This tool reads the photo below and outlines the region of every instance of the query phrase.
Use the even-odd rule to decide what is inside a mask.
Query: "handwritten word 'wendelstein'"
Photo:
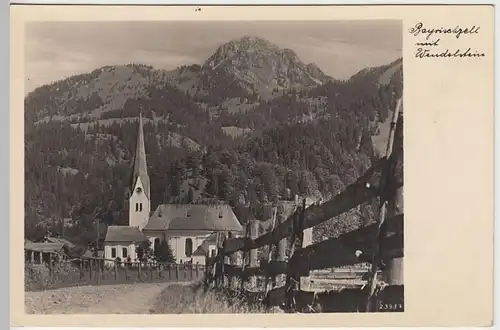
[[[472,34],[478,34],[480,27],[473,26],[466,28],[462,28],[458,26],[454,28],[443,28],[445,27],[437,28],[425,28],[422,22],[420,22],[410,29],[409,28],[409,33],[414,34],[412,35],[417,36],[420,34],[425,35],[427,40],[433,35],[442,34],[450,34],[454,35],[458,39],[461,35]]]

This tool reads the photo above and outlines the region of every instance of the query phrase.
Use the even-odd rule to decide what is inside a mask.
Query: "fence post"
[[[394,172],[391,176],[394,180],[403,182],[403,129],[404,115],[403,111],[400,111],[399,117],[395,133],[395,137],[393,150]],[[390,285],[404,285],[403,272],[403,258],[394,258],[386,262],[386,266],[382,271],[382,277],[385,282]],[[403,187],[396,190],[394,198],[388,201],[387,210],[387,217],[390,218],[403,214],[404,212],[403,193],[404,195]]]
[[[294,215],[293,232],[291,245],[291,257],[295,252],[295,251],[303,246],[303,238],[304,234],[303,230],[305,219],[306,198],[304,198],[302,202],[302,206],[297,205],[296,211]],[[286,312],[290,313],[294,311],[295,307],[293,302],[294,298],[295,290],[300,290],[300,278],[298,270],[293,267],[295,266],[291,265],[290,266],[286,276]]]
[[[83,272],[84,267],[83,262],[84,264],[84,259],[82,258],[80,258],[80,266],[79,264],[80,268],[79,266],[80,270],[80,279],[83,279],[84,277],[84,270]]]
[[[176,272],[176,279],[178,282],[179,278],[179,266],[180,265],[176,264],[176,270],[175,268]]]
[[[149,262],[150,278],[151,282],[153,279],[153,266],[152,262]]]
[[[52,267],[52,253],[49,252],[49,261],[48,265],[49,271],[49,275],[52,275],[53,270]]]
[[[384,236],[384,226],[387,210],[387,196],[389,185],[391,181],[392,174],[393,176],[391,163],[394,161],[394,157],[391,157],[394,143],[395,132],[399,122],[398,118],[401,106],[402,97],[398,101],[391,121],[391,125],[385,154],[386,160],[382,177],[380,201],[381,203],[379,217],[377,231],[374,236],[372,263],[368,281],[368,292],[366,304],[366,312],[374,312],[377,308],[374,295],[376,287],[378,267],[380,262],[379,239]],[[401,131],[402,133],[402,127],[400,127]]]
[[[142,279],[141,272],[141,262],[139,259],[137,264],[138,264],[137,270],[138,268],[138,279],[140,280]]]
[[[88,260],[89,262],[89,270],[90,278],[90,282],[92,281],[93,273],[93,265],[91,264],[93,264],[92,260],[94,259],[90,259]]]
[[[115,259],[114,264],[114,276],[116,282],[117,279],[117,271],[118,263]]]
[[[127,269],[129,265],[128,261],[125,261],[124,265],[125,275],[125,280],[128,280],[128,274]]]
[[[288,237],[285,237],[278,242],[277,249],[277,261],[284,262],[286,258],[286,250],[288,239]],[[285,208],[283,203],[279,203],[277,210],[277,220],[278,226],[286,221]],[[285,285],[285,277],[284,279],[285,274],[279,274],[275,276],[275,285],[278,287]]]
[[[96,263],[95,267],[96,269],[96,277],[97,283],[99,283],[100,277],[100,268],[99,261],[98,259],[94,259],[95,264]]]
[[[237,265],[237,252],[236,252],[225,258],[227,264],[233,266]],[[236,288],[237,284],[236,283],[237,278],[236,276],[228,275],[228,288],[232,290]],[[225,240],[223,241],[224,251],[227,244],[227,241]],[[228,238],[232,238],[233,236],[231,232],[228,232]]]
[[[250,236],[252,240],[254,240],[258,237],[259,233],[259,222],[254,219],[253,219],[251,220],[250,221]],[[249,268],[253,268],[257,267],[257,249],[251,249],[249,252]],[[252,276],[250,279],[250,286],[251,290],[255,290],[257,285],[257,280],[256,276]]]
[[[240,292],[244,292],[245,281],[246,279],[244,275],[245,269],[247,265],[247,260],[248,252],[243,252],[241,256],[242,256],[242,261],[241,265],[242,273],[240,285]],[[251,222],[249,221],[248,221],[245,228],[245,241],[249,239],[250,237],[251,226]]]
[[[265,290],[266,296],[268,292],[269,292],[271,288],[273,283],[270,283],[269,278],[270,280],[269,275],[267,269],[264,271],[265,277]],[[273,207],[272,223],[271,232],[273,231],[275,227],[276,219],[277,208]],[[272,252],[273,244],[269,244],[268,259],[268,266],[271,262],[272,258]],[[273,276],[272,282],[274,282],[275,278]]]
[[[312,244],[313,234],[313,230],[312,226],[311,228],[304,229],[305,223],[305,210],[310,206],[306,204],[306,199],[304,199],[303,202],[302,211],[300,221],[300,228],[301,232],[300,239],[301,240],[300,245],[301,248],[304,248]],[[308,276],[300,277],[299,287],[302,291],[305,287],[310,287],[310,275]]]

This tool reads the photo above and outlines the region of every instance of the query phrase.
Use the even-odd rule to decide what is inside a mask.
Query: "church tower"
[[[142,115],[140,113],[137,141],[134,159],[130,190],[129,207],[129,226],[134,227],[138,227],[141,231],[148,222],[151,208],[150,197],[150,179],[148,175],[144,140],[143,131]]]

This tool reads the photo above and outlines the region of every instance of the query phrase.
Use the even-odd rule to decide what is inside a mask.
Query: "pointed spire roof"
[[[140,112],[138,133],[135,153],[134,158],[133,172],[132,183],[132,189],[134,189],[137,182],[137,178],[140,177],[144,190],[144,192],[149,199],[150,195],[150,184],[147,169],[146,155],[143,130],[142,114]]]

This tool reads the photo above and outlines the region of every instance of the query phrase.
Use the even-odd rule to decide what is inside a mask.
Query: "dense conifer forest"
[[[85,245],[96,238],[95,219],[106,225],[127,223],[127,198],[132,160],[137,135],[138,115],[142,112],[149,174],[151,179],[152,211],[161,203],[211,203],[222,201],[231,204],[241,222],[246,222],[250,202],[258,205],[253,216],[265,218],[264,206],[277,200],[291,199],[295,195],[327,198],[339,192],[363,173],[377,156],[372,140],[388,117],[402,91],[401,59],[385,66],[363,70],[347,81],[332,80],[313,86],[275,89],[272,97],[263,96],[237,84],[227,84],[230,73],[216,74],[203,67],[185,67],[172,71],[157,70],[147,65],[110,66],[40,87],[29,94],[25,100],[25,236],[32,239],[49,231],[63,233],[63,219],[67,219],[63,234]],[[337,235],[359,225],[374,216],[376,209],[374,204],[361,206],[321,226],[315,233],[316,237]]]

